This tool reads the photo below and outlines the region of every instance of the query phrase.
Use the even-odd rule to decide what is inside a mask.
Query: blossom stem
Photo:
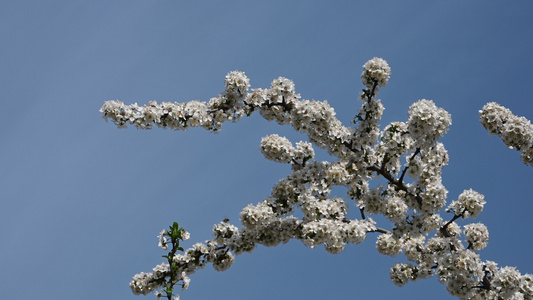
[[[401,180],[395,178],[388,172],[384,170],[383,165],[381,168],[376,166],[377,165],[373,165],[366,168],[370,171],[374,171],[377,173],[382,176],[399,189],[406,192],[406,193],[410,194],[410,193],[407,187]],[[414,196],[417,202],[421,207],[422,204],[422,198],[418,195],[411,195]]]
[[[402,184],[403,184],[403,180],[407,170],[409,167],[410,166],[406,166],[402,172],[402,173],[399,179],[399,183]],[[415,152],[413,154],[410,158],[409,161],[413,160],[420,152],[420,148],[416,148]]]
[[[457,215],[454,214],[454,217],[450,220],[444,225],[439,229],[442,234],[446,237],[450,237],[451,236],[447,228],[448,228],[449,225],[459,218],[463,216],[466,210],[466,207],[461,214]]]
[[[371,232],[377,232],[385,234],[389,234],[391,232],[387,230],[382,228],[376,227],[376,229]]]

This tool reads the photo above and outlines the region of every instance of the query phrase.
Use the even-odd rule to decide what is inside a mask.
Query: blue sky
[[[517,267],[522,273],[533,273],[531,220],[533,169],[522,164],[518,152],[507,149],[497,137],[489,135],[478,122],[478,111],[486,102],[497,101],[519,115],[533,119],[533,106],[530,91],[533,65],[532,2],[526,1],[143,1],[18,1],[0,3],[0,89],[2,126],[0,130],[0,258],[2,287],[0,299],[145,299],[131,294],[128,284],[133,274],[150,270],[162,260],[163,251],[157,247],[157,234],[176,220],[192,234],[185,248],[211,237],[212,225],[226,218],[238,224],[238,214],[245,205],[262,201],[270,192],[272,185],[289,173],[289,166],[266,161],[258,149],[261,137],[277,132],[296,142],[306,138],[290,129],[263,120],[258,114],[234,124],[226,124],[220,134],[211,134],[198,128],[187,131],[120,129],[100,118],[99,109],[104,101],[118,99],[127,102],[208,100],[223,91],[225,74],[235,69],[247,72],[253,88],[266,88],[280,75],[292,79],[303,99],[328,100],[343,123],[348,124],[358,110],[361,66],[375,55],[389,61],[393,77],[379,95],[386,107],[382,127],[392,121],[406,121],[409,104],[419,99],[431,99],[451,113],[454,125],[442,140],[450,153],[450,164],[444,170],[443,180],[452,201],[465,189],[472,188],[485,195],[487,205],[477,220],[486,224],[490,232],[489,247],[481,252],[482,258]],[[387,258],[375,251],[375,236],[370,236],[364,244],[348,246],[340,255],[329,255],[322,247],[310,249],[297,241],[273,248],[259,247],[251,254],[241,255],[227,272],[217,273],[210,266],[191,276],[191,289],[182,293],[182,299],[389,299],[451,299],[435,277],[399,288],[389,281],[389,268],[404,257]]]

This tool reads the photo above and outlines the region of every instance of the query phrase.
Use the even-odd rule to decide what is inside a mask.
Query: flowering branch
[[[275,79],[269,89],[254,89],[249,93],[249,80],[243,72],[233,71],[226,76],[224,92],[207,102],[195,101],[176,103],[150,101],[147,106],[127,105],[119,101],[106,101],[100,110],[106,120],[111,119],[120,129],[130,124],[142,129],[150,129],[154,125],[179,131],[198,126],[217,133],[225,121],[234,122],[257,111],[264,118],[307,134],[309,142],[294,143],[274,133],[261,139],[260,150],[266,159],[291,165],[292,172],[273,186],[271,194],[264,201],[244,207],[240,214],[241,228],[224,221],[213,226],[213,240],[195,244],[180,255],[179,239],[184,239],[184,232],[176,225],[160,234],[160,247],[164,248],[171,244],[173,249],[165,257],[168,262],[155,267],[152,273],[135,274],[130,286],[135,294],[145,294],[161,288],[169,300],[173,295],[173,287],[182,279],[184,288],[189,285],[188,276],[210,263],[218,272],[228,269],[239,254],[253,251],[257,244],[275,246],[296,238],[310,247],[323,245],[332,255],[343,251],[347,243],[362,243],[370,232],[380,233],[375,244],[379,253],[395,256],[403,252],[410,263],[397,263],[390,270],[390,278],[398,287],[419,279],[436,276],[452,295],[464,299],[533,299],[533,275],[521,275],[514,267],[498,267],[495,262],[481,260],[477,252],[488,245],[488,229],[481,223],[466,224],[463,229],[455,222],[460,218],[475,218],[482,212],[485,202],[483,195],[470,189],[463,192],[444,211],[454,214],[446,223],[439,213],[446,205],[448,192],[442,183],[442,168],[450,161],[444,145],[438,141],[448,130],[451,123],[451,115],[430,100],[423,99],[411,104],[407,122],[392,122],[381,130],[378,124],[384,111],[381,101],[376,98],[380,88],[386,85],[392,70],[383,59],[375,58],[364,64],[361,78],[365,87],[359,97],[363,104],[355,118],[355,127],[344,127],[327,102],[301,100],[291,80],[281,77]],[[489,103],[481,113],[481,120],[491,133],[500,135],[506,144],[520,150],[525,163],[533,164],[533,131],[528,120],[516,117],[501,106]],[[313,146],[325,149],[335,161],[316,161]],[[378,228],[370,215],[383,215],[391,222],[391,229]],[[355,201],[329,196],[334,185],[346,187],[348,198]],[[351,204],[361,211],[361,219],[349,219],[346,214]],[[371,189],[370,181],[379,177],[385,178],[385,183]],[[300,210],[303,215],[300,219],[294,216],[294,210]]]
[[[523,117],[519,117],[515,115],[508,109],[495,102],[490,102],[485,105],[482,110],[479,111],[480,117],[480,121],[487,131],[492,135],[496,134],[501,138],[505,145],[511,149],[516,148],[521,154],[522,163],[533,167],[533,126],[530,121]]]

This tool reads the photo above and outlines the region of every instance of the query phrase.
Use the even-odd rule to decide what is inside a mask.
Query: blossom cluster
[[[120,101],[106,101],[100,110],[103,114],[103,116],[107,121],[110,117],[119,128],[126,128],[128,123],[142,129],[150,129],[155,123],[158,127],[179,130],[185,130],[191,127],[202,127],[214,131],[218,131],[224,121],[237,121],[246,113],[243,101],[248,92],[249,86],[249,80],[243,72],[233,71],[226,76],[225,85],[226,89],[225,92],[213,98],[207,103],[195,100],[185,103],[174,103],[168,102],[158,103],[155,101],[150,101],[148,106],[140,106],[136,104],[130,105],[126,105]]]
[[[264,137],[261,142],[260,150],[267,159],[277,162],[288,163],[294,162],[295,167],[304,165],[306,161],[311,159],[315,156],[314,150],[311,144],[307,142],[301,141],[296,144],[296,147],[293,147],[291,142],[286,137],[281,137],[276,134],[275,134]]]
[[[456,216],[460,216],[464,218],[469,218],[467,217],[475,218],[481,213],[486,202],[483,195],[471,189],[470,190],[466,190],[458,196],[458,200],[454,201],[450,204],[448,208],[448,212],[453,211]]]
[[[505,145],[512,149],[514,148],[520,151],[523,163],[533,166],[533,126],[529,120],[524,117],[519,117],[513,114],[510,110],[495,102],[490,102],[485,105],[482,110],[479,111],[480,115],[480,120],[482,124],[491,135],[497,135],[501,138]]]
[[[269,89],[255,89],[249,92],[250,82],[243,72],[233,71],[226,76],[225,91],[207,103],[195,100],[186,103],[152,102],[145,106],[126,105],[118,101],[108,101],[101,107],[102,116],[122,128],[129,124],[146,130],[154,126],[182,130],[192,127],[201,127],[217,133],[225,121],[234,122],[257,111],[263,118],[284,125],[291,125],[294,129],[307,135],[308,140],[294,144],[288,139],[275,134],[263,137],[259,148],[265,158],[277,162],[291,164],[291,173],[274,185],[270,194],[261,202],[245,206],[240,214],[241,228],[223,221],[213,227],[213,239],[199,244],[172,258],[184,278],[210,263],[218,271],[229,269],[238,254],[253,251],[257,245],[274,246],[296,239],[311,247],[324,246],[332,255],[343,251],[347,244],[361,244],[369,234],[378,234],[376,248],[379,253],[390,256],[404,254],[410,263],[397,263],[390,270],[391,280],[398,286],[420,279],[436,276],[452,295],[465,299],[533,299],[533,276],[520,274],[515,268],[498,266],[492,261],[482,261],[477,251],[488,246],[488,228],[479,222],[461,227],[456,220],[478,217],[486,203],[483,195],[473,190],[466,190],[447,206],[445,216],[439,213],[447,205],[448,191],[442,183],[442,171],[449,161],[448,153],[439,139],[447,132],[452,122],[450,114],[430,100],[422,99],[410,106],[407,120],[390,123],[381,130],[379,124],[384,108],[377,96],[379,89],[387,84],[391,71],[385,59],[375,58],[364,64],[361,78],[365,87],[359,98],[363,103],[354,120],[355,126],[347,128],[337,119],[333,108],[326,102],[301,99],[291,80],[281,77],[274,80]],[[505,143],[523,151],[523,159],[531,164],[531,142],[533,135],[529,121],[516,117],[497,104],[490,104],[482,111],[482,122],[491,132],[501,136]],[[168,264],[161,264],[150,273],[137,274],[130,285],[135,294],[146,294],[161,286],[169,275]],[[316,161],[313,146],[325,149],[337,161]],[[389,229],[378,227],[371,215],[381,215],[390,221]],[[339,186],[348,190],[346,199],[331,195],[332,189]],[[347,213],[350,206],[360,211],[361,218],[350,218]],[[168,248],[166,233],[162,232],[159,238],[160,248]],[[374,178],[381,178],[378,185],[371,183]]]
[[[447,132],[451,123],[451,116],[448,112],[441,108],[438,108],[432,100],[422,99],[412,104],[409,109],[409,115],[408,126],[409,132],[415,142],[415,147],[425,148],[433,143]]]
[[[370,89],[376,85],[379,87],[385,86],[390,78],[391,73],[391,69],[387,62],[383,59],[375,57],[364,64],[363,69],[362,76],[361,74],[362,81],[365,86]]]
[[[181,281],[182,290],[188,289],[191,281],[188,276],[203,268],[210,262],[216,270],[223,271],[229,268],[234,261],[234,255],[222,247],[214,241],[209,241],[205,243],[195,243],[192,248],[185,250],[183,254],[177,254],[170,256],[170,261],[174,268],[167,262],[162,263],[153,268],[153,271],[148,273],[142,272],[135,275],[130,283],[130,287],[135,295],[145,295],[153,292],[160,297],[162,292],[158,291],[165,288],[168,277],[177,272],[179,275],[177,281]],[[162,230],[159,236],[159,247],[164,250],[168,250],[168,230]],[[184,232],[183,239],[185,240],[189,238],[188,232]],[[176,299],[180,299],[178,294]]]

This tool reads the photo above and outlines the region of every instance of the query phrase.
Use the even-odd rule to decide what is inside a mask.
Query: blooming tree
[[[436,276],[452,295],[464,299],[533,299],[533,275],[520,273],[515,267],[499,267],[494,261],[483,261],[476,251],[487,247],[489,232],[483,223],[473,223],[460,227],[455,220],[475,218],[482,212],[485,202],[483,195],[470,189],[463,192],[447,206],[447,190],[441,181],[442,169],[449,161],[446,149],[439,139],[449,130],[451,115],[430,100],[419,100],[411,105],[407,122],[391,122],[381,130],[378,124],[385,108],[376,96],[389,80],[391,70],[385,59],[375,58],[364,64],[361,78],[365,87],[360,94],[362,105],[351,127],[346,127],[336,118],[334,109],[326,102],[301,100],[291,80],[281,77],[274,80],[269,89],[250,89],[249,80],[243,72],[232,71],[225,77],[225,91],[208,102],[192,101],[186,103],[152,102],[145,106],[127,105],[119,101],[106,101],[101,109],[104,119],[111,119],[120,129],[130,124],[142,129],[150,129],[153,125],[176,130],[185,130],[191,127],[201,127],[217,133],[226,121],[234,122],[257,111],[267,120],[290,126],[308,135],[309,142],[293,143],[286,138],[275,134],[263,137],[259,149],[268,160],[291,165],[292,172],[273,186],[271,195],[261,202],[247,205],[240,214],[241,228],[226,221],[213,226],[213,239],[183,251],[178,242],[189,238],[189,234],[176,223],[159,234],[159,247],[171,251],[164,257],[168,260],[155,267],[152,272],[136,274],[129,285],[135,295],[155,292],[158,297],[178,299],[180,295],[174,295],[173,287],[180,284],[184,290],[189,286],[189,275],[211,263],[218,272],[228,269],[239,254],[253,251],[257,244],[275,246],[296,238],[310,247],[323,245],[332,255],[343,251],[347,243],[361,244],[368,234],[378,234],[376,248],[381,254],[395,256],[404,253],[409,263],[397,263],[390,270],[390,278],[398,287],[420,279]],[[480,111],[481,122],[490,133],[499,135],[507,147],[519,149],[523,163],[533,166],[533,126],[527,119],[513,115],[511,111],[496,103],[489,103]],[[324,148],[336,161],[315,161],[314,147]],[[382,228],[372,219],[371,215],[381,215],[390,220],[391,229]],[[347,198],[330,196],[334,186],[347,187]],[[360,210],[360,218],[352,219],[346,215],[350,203]],[[374,187],[369,182],[378,178],[381,185]],[[300,219],[293,215],[299,209],[303,215]]]

